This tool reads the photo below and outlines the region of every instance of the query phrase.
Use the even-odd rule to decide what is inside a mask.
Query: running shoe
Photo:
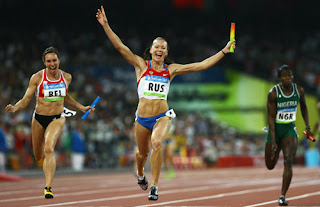
[[[151,186],[150,189],[149,193],[148,198],[150,201],[154,201],[158,200],[158,187],[156,186]]]
[[[282,196],[278,199],[279,206],[288,206],[288,202],[284,199],[286,198]]]
[[[45,187],[44,192],[44,194],[46,199],[50,199],[54,197],[54,196],[51,190],[51,187]]]
[[[138,183],[140,186],[142,190],[147,190],[148,188],[148,181],[145,175],[144,174],[142,181],[141,178],[140,180],[138,176]]]

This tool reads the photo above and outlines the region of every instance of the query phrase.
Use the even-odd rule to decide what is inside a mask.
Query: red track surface
[[[162,173],[159,184],[159,200],[155,202],[151,202],[147,199],[148,191],[142,191],[138,185],[136,179],[132,174],[128,173],[97,175],[56,176],[54,180],[53,191],[55,199],[45,199],[43,195],[44,181],[44,177],[38,178],[30,178],[24,181],[16,182],[0,182],[0,206],[81,206],[182,206],[196,206],[211,207],[216,206],[223,207],[248,206],[252,207],[259,206],[277,206],[277,200],[280,194],[282,178],[282,166],[270,171],[263,168],[238,168],[222,169],[178,171],[176,178],[169,180],[164,180],[164,173]],[[320,168],[310,168],[294,167],[293,171],[294,175],[286,197],[290,206],[320,206]],[[147,177],[151,180],[150,173],[147,173]]]

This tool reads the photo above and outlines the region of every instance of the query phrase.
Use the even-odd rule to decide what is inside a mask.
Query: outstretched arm
[[[145,61],[140,57],[136,55],[125,45],[124,45],[120,39],[113,31],[110,27],[107,19],[106,16],[103,6],[102,5],[100,10],[99,8],[96,15],[96,17],[98,21],[102,26],[106,34],[113,45],[130,64],[137,68],[138,67],[139,69],[142,65],[140,64],[145,64]]]
[[[8,104],[5,109],[6,109],[6,111],[10,113],[14,113],[17,111],[19,111],[27,107],[31,100],[37,88],[37,84],[39,81],[39,77],[38,73],[33,75],[32,75],[31,79],[30,77],[29,85],[22,99],[21,99],[14,105]]]
[[[233,43],[233,46],[231,47],[235,48],[235,40],[231,41],[229,41],[225,47],[220,51],[214,55],[200,62],[182,65],[183,64],[174,64],[170,65],[171,71],[170,71],[173,76],[189,73],[208,69],[214,65],[219,61],[228,53],[231,46]]]

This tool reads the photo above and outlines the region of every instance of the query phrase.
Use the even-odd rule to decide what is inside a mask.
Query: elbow
[[[122,50],[121,46],[115,45],[117,46],[114,46],[116,50],[120,52],[120,54]]]

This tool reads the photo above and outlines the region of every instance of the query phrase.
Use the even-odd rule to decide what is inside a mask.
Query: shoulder
[[[304,91],[303,87],[299,86],[296,84],[297,91],[298,91],[300,95],[304,95]]]
[[[277,97],[277,92],[276,85],[274,85],[269,91],[268,96],[268,100],[275,100]]]
[[[277,86],[278,85],[274,85],[269,91],[269,93],[277,93],[277,89],[278,91]]]
[[[72,75],[71,74],[66,72],[62,70],[61,71],[63,76],[69,83],[72,79]]]
[[[144,70],[148,65],[149,60],[146,60],[141,57],[137,55],[136,54],[137,59],[136,64],[133,64],[134,68],[137,70]]]
[[[37,72],[32,75],[30,79],[30,83],[33,84],[37,84],[37,85],[41,82],[44,70],[41,70]]]
[[[149,66],[149,60],[145,60],[141,58],[139,58],[138,64],[134,65],[133,65],[136,70],[139,71],[147,70]]]
[[[184,65],[182,64],[173,63],[168,65],[167,66],[167,67],[170,72],[170,74],[175,74],[175,71],[176,73],[178,69],[178,71],[182,68],[183,68]]]
[[[140,79],[143,74],[148,70],[149,64],[149,60],[145,60],[141,58],[143,60],[139,63],[141,64],[135,65],[134,64],[135,71],[138,79]]]

